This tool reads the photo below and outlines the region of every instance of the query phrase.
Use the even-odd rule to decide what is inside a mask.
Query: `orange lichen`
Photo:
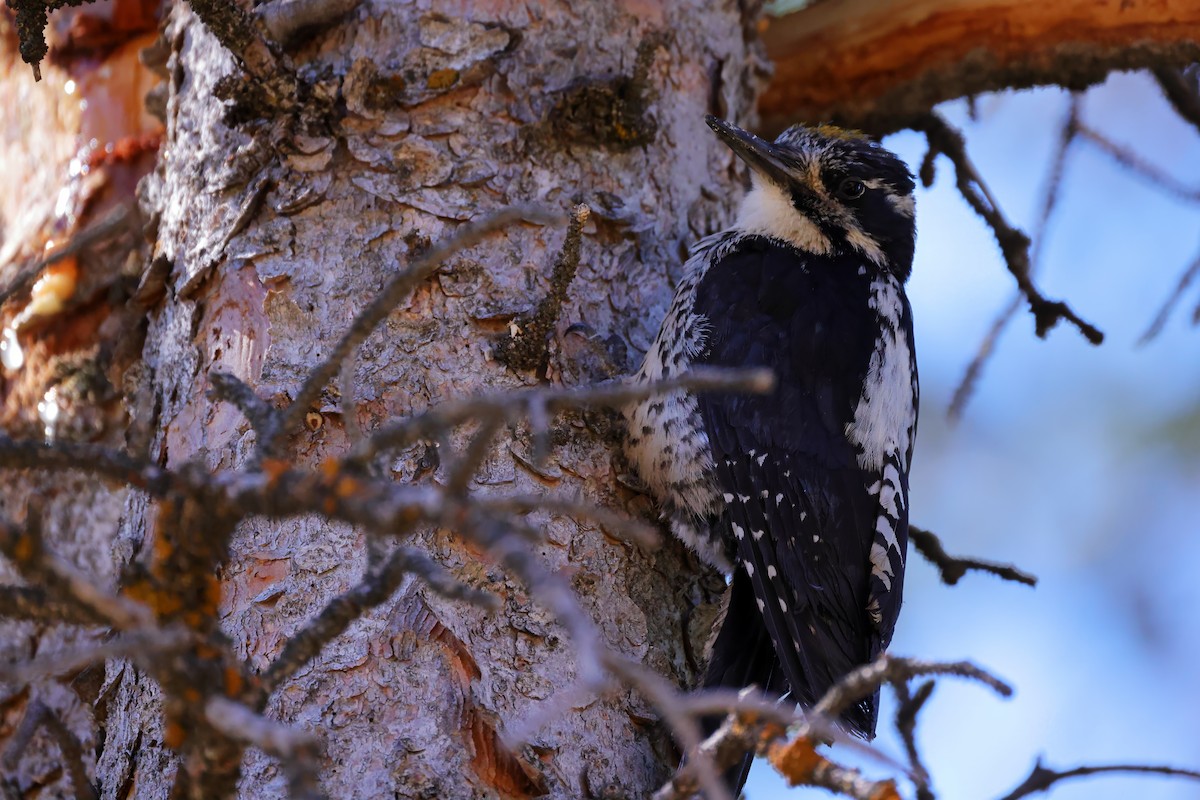
[[[279,480],[290,468],[290,464],[285,460],[268,458],[263,460],[262,465],[262,471],[267,477],[269,484],[273,484]]]
[[[791,785],[809,783],[817,770],[828,763],[827,759],[816,751],[813,741],[806,737],[798,737],[790,742],[779,742],[768,747],[768,757],[773,766],[786,777]]]
[[[163,743],[170,748],[175,749],[179,748],[185,740],[186,732],[183,726],[177,720],[169,719],[165,722]]]
[[[33,556],[36,550],[34,543],[33,537],[27,534],[22,534],[17,537],[13,553],[15,560],[20,563],[28,562]]]
[[[454,85],[459,80],[459,72],[451,67],[432,71],[427,78],[427,87],[432,90],[440,90],[448,88]]]
[[[860,788],[869,789],[868,800],[901,800],[895,781],[889,780],[865,782],[856,771],[848,769],[830,760],[818,752],[812,739],[800,735],[790,742],[782,741],[774,743],[767,748],[767,755],[771,763],[786,779],[791,786],[804,785],[820,786],[827,788],[840,787],[847,782],[853,782]],[[855,796],[862,796],[856,790]]]
[[[245,680],[241,671],[233,666],[225,667],[224,674],[225,693],[228,697],[237,697],[242,693],[245,687]]]

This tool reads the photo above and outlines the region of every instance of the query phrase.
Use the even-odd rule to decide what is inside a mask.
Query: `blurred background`
[[[1040,755],[1051,769],[1106,763],[1148,763],[1200,768],[1200,332],[1190,321],[1200,299],[1200,279],[1189,289],[1159,337],[1142,347],[1136,344],[1200,250],[1200,202],[1182,200],[1116,163],[1088,141],[1077,140],[1068,156],[1059,207],[1047,230],[1037,282],[1049,299],[1063,299],[1106,334],[1105,344],[1095,348],[1065,322],[1040,341],[1025,305],[1003,334],[959,423],[946,418],[952,395],[984,336],[1015,291],[993,236],[956,192],[952,165],[941,157],[934,187],[918,191],[918,249],[909,294],[914,310],[922,387],[921,420],[912,476],[913,523],[937,533],[951,554],[1011,562],[1040,578],[1036,590],[973,572],[952,588],[942,585],[936,570],[910,548],[905,603],[891,653],[940,660],[971,659],[1014,685],[1016,696],[1004,701],[977,684],[942,679],[920,718],[917,736],[939,798],[1000,798],[1024,780]],[[1065,91],[1049,89],[980,97],[972,112],[963,101],[939,109],[966,136],[968,151],[1009,220],[1031,233],[1039,219],[1043,184],[1070,101]],[[1083,95],[1082,120],[1189,186],[1200,190],[1200,135],[1175,115],[1149,76],[1124,73]],[[1063,781],[1048,795],[1060,800],[1180,800],[1200,798],[1200,783],[1179,778],[1100,776]],[[788,790],[771,768],[760,762],[745,791],[751,800],[828,794],[816,789]],[[884,140],[917,170],[926,151],[924,136],[906,131]],[[885,689],[878,747],[901,760],[903,748],[891,728],[896,705]],[[867,774],[886,775],[886,769],[866,763]]]

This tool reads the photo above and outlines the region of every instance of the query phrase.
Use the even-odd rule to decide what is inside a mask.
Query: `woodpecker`
[[[878,656],[890,643],[901,604],[909,519],[909,470],[917,423],[918,383],[910,306],[903,287],[911,271],[915,243],[914,180],[904,161],[864,135],[830,126],[789,128],[771,143],[712,116],[706,123],[751,169],[751,185],[732,227],[695,244],[668,313],[636,377],[645,383],[671,377],[699,365],[771,368],[777,385],[770,395],[671,392],[626,407],[628,459],[663,507],[672,531],[706,561],[732,576],[722,621],[711,644],[704,686],[750,686],[810,707],[843,675]],[[840,722],[855,735],[874,737],[878,694],[848,709]],[[748,758],[732,779],[739,791],[749,767]]]

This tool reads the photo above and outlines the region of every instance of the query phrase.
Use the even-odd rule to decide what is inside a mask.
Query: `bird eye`
[[[847,178],[840,183],[837,192],[840,197],[849,200],[853,200],[862,197],[866,190],[866,186],[862,181],[851,178]]]

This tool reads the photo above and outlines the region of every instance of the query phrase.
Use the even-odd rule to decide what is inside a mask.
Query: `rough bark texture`
[[[124,369],[132,440],[148,429],[152,457],[169,466],[197,460],[216,472],[243,464],[255,436],[236,409],[206,398],[210,369],[230,371],[278,402],[288,396],[390,273],[459,224],[511,203],[539,203],[563,212],[580,199],[594,206],[582,253],[542,374],[512,371],[491,358],[493,339],[541,299],[564,230],[521,225],[454,259],[365,343],[357,361],[353,411],[361,429],[487,388],[591,379],[563,350],[565,327],[578,322],[627,343],[632,363],[651,339],[681,266],[684,246],[723,223],[738,187],[731,157],[703,128],[704,113],[747,121],[762,71],[749,13],[737,4],[630,2],[619,4],[430,3],[365,5],[290,51],[296,64],[339,92],[345,108],[303,123],[226,126],[228,107],[213,96],[220,78],[235,71],[234,61],[184,5],[169,10],[159,51],[167,72],[166,126],[157,168],[139,189],[142,210],[157,226],[147,263],[169,264],[165,296],[150,314],[142,361]],[[413,581],[351,628],[273,696],[267,714],[319,733],[328,741],[325,787],[333,797],[639,797],[661,782],[676,758],[653,710],[639,697],[579,695],[514,758],[500,744],[506,729],[538,714],[543,702],[572,687],[573,651],[561,628],[518,584],[447,531],[430,531],[418,542],[456,575],[503,598],[497,616],[444,600]],[[572,520],[543,514],[530,517],[545,536],[540,555],[568,577],[610,644],[684,685],[694,677],[683,639],[690,610],[708,603],[722,584],[673,544],[649,554]],[[249,662],[262,666],[301,623],[359,578],[373,553],[361,534],[314,518],[279,525],[249,524],[239,530],[223,580],[223,627]],[[174,770],[155,684],[128,665],[110,661],[104,679],[78,707],[63,702],[53,681],[33,690],[81,733],[102,797],[166,798]],[[642,512],[645,499],[619,486],[611,441],[576,417],[558,421],[549,464],[532,468],[528,429],[505,430],[473,486],[562,493]],[[87,572],[110,577],[151,545],[156,511],[140,496],[81,484],[52,512],[51,538]],[[347,446],[342,399],[331,385],[289,454],[310,465]],[[286,789],[274,762],[253,750],[243,767],[242,797],[279,797]],[[397,481],[438,480],[426,447],[403,452],[388,466]],[[54,751],[20,762],[54,793],[63,780],[46,772]],[[62,636],[26,625],[19,634],[46,653]],[[56,80],[53,53],[44,81],[28,91],[43,91]],[[16,695],[4,710],[15,721],[25,700]],[[86,722],[90,712],[105,732],[101,741]],[[127,431],[108,429],[102,436],[119,443]],[[14,516],[24,493],[8,497]]]
[[[1194,3],[1156,0],[1059,0],[1041,3],[1015,0],[824,0],[769,25],[763,37],[777,72],[758,104],[764,132],[776,132],[793,123],[829,120],[881,133],[900,129],[941,101],[983,92],[1053,83],[1076,89],[1101,81],[1113,69],[1184,66],[1200,59],[1200,6]]]

